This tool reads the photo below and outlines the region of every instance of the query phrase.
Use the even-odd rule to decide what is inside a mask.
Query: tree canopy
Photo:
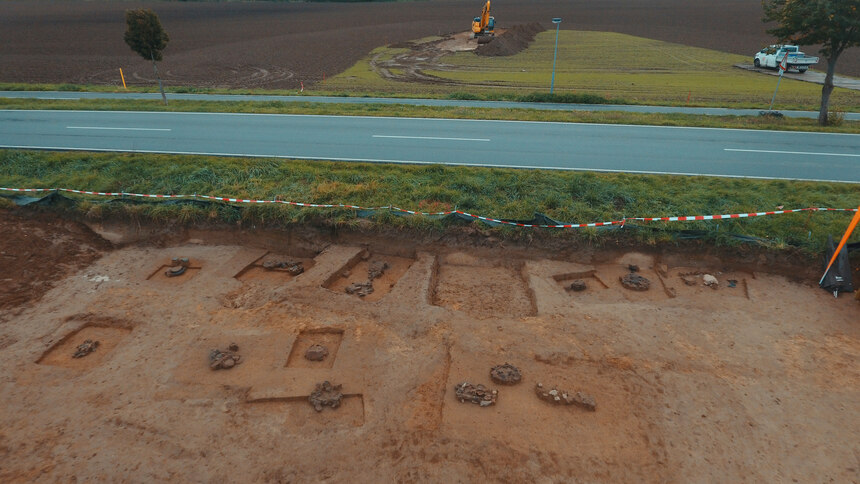
[[[164,30],[157,15],[151,9],[134,9],[126,11],[126,15],[127,31],[125,32],[124,39],[131,49],[146,59],[156,61],[162,61],[162,52],[169,41],[169,36]]]
[[[776,27],[766,30],[781,41],[802,45],[821,45],[820,53],[827,59],[827,70],[822,90],[821,107],[819,113],[819,124],[828,125],[828,110],[829,98],[834,86],[833,81],[837,60],[845,49],[860,45],[860,0],[763,0],[764,22],[772,21],[777,23]]]
[[[828,58],[838,55],[847,48],[860,45],[860,0],[765,0],[763,4],[766,21],[775,21],[779,25],[767,31],[782,41],[788,41],[801,45],[822,45],[821,54]]]

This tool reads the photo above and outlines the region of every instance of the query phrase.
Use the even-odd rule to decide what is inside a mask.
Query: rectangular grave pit
[[[103,326],[90,324],[72,332],[50,348],[37,360],[37,364],[55,366],[79,370],[87,370],[97,367],[109,358],[112,352],[132,330],[128,328]],[[73,357],[78,346],[87,340],[99,341],[99,343],[95,350],[85,356],[78,358]]]
[[[379,301],[390,292],[397,282],[407,271],[416,260],[412,257],[406,257],[383,254],[366,251],[346,264],[329,278],[323,285],[326,289],[339,293],[347,294],[346,288],[354,283],[362,283],[368,281],[370,265],[377,261],[387,263],[388,267],[380,276],[373,279],[373,292],[364,296],[360,296],[356,293],[350,296],[370,302]]]
[[[563,288],[568,293],[573,295],[578,293],[582,294],[602,291],[609,288],[608,284],[601,279],[596,273],[596,270],[590,270],[579,272],[572,272],[554,275],[553,278],[559,286]],[[585,284],[585,289],[580,291],[575,291],[571,289],[571,284],[577,280],[582,280]]]
[[[275,283],[282,284],[300,276],[312,268],[314,264],[314,259],[309,257],[297,257],[289,254],[275,253],[267,253],[243,269],[233,277],[243,282],[270,283]],[[265,266],[278,263],[299,263],[304,270],[300,273],[295,275],[290,272],[289,267],[267,267]]]
[[[510,317],[517,318],[533,316],[537,313],[533,292],[526,281],[522,267],[517,268],[505,266],[479,266],[448,264],[440,264],[435,275],[435,285],[432,297],[432,304],[458,311],[462,311],[478,319],[487,319],[499,317]]]
[[[245,408],[250,417],[276,417],[284,427],[293,432],[316,432],[327,429],[339,429],[359,427],[363,426],[365,422],[365,411],[363,393],[344,394],[339,408],[324,407],[321,412],[317,412],[309,402],[309,396],[303,396],[250,400],[246,402]]]
[[[344,335],[344,330],[340,329],[326,328],[303,330],[296,338],[293,344],[285,366],[289,368],[300,368],[323,369],[332,368],[336,359],[338,351],[342,343]],[[328,355],[321,361],[312,361],[306,358],[305,355],[308,349],[314,344],[319,344],[325,346],[328,351]]]

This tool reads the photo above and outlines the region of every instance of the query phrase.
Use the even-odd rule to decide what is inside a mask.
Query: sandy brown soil
[[[120,85],[118,69],[123,68],[131,84],[152,84],[152,65],[132,53],[122,40],[125,9],[143,6],[155,9],[171,38],[160,71],[168,84],[208,87],[297,88],[302,80],[306,86],[347,69],[377,46],[468,30],[472,18],[480,12],[481,2],[438,0],[419,2],[360,4],[261,2],[57,2],[41,0],[0,1],[0,82],[90,83]],[[552,17],[563,17],[561,28],[621,32],[644,37],[748,55],[773,41],[765,32],[759,0],[735,0],[716,2],[701,0],[622,0],[586,1],[522,0],[493,2],[493,12],[499,29],[538,21],[548,27]],[[836,69],[842,74],[860,76],[860,56],[856,48],[844,53]],[[818,49],[806,48],[812,54]]]
[[[860,478],[857,435],[860,430],[860,329],[857,325],[860,304],[846,295],[836,299],[814,286],[777,273],[808,277],[789,263],[753,253],[719,258],[709,251],[664,249],[651,252],[501,245],[476,231],[437,237],[324,231],[306,227],[281,232],[174,230],[114,225],[94,227],[121,247],[95,246],[85,226],[57,221],[21,222],[5,217],[5,231],[19,223],[29,234],[73,233],[102,256],[71,271],[41,298],[22,303],[0,323],[0,481],[355,482],[855,482]],[[375,301],[342,292],[340,279],[360,278],[366,261],[390,259],[392,270],[374,286]],[[575,406],[555,406],[536,398],[535,382],[592,395],[598,404],[595,413]],[[456,401],[453,387],[464,380],[499,390],[497,404],[486,408]],[[343,386],[342,406],[314,412],[307,395],[324,379]],[[209,351],[236,343],[242,362],[230,370],[209,370]],[[524,380],[516,386],[498,386],[489,380],[490,367],[507,362],[520,368]],[[305,273],[263,272],[262,263],[274,255],[305,261]],[[643,293],[623,289],[618,281],[634,263],[653,286]],[[188,257],[195,271],[170,279],[162,273],[173,257]],[[312,363],[301,356],[315,342],[329,347],[327,360]],[[101,341],[95,352],[76,360],[70,356],[86,338]],[[718,277],[717,290],[701,285],[702,272]],[[574,279],[586,280],[585,292],[567,290]],[[73,257],[81,251],[69,246],[56,255]],[[4,236],[0,250],[21,246]]]

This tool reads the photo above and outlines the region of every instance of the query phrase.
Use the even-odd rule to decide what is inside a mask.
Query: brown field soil
[[[368,54],[373,48],[434,35],[446,35],[467,30],[473,17],[480,12],[481,3],[449,0],[362,4],[262,2],[55,2],[43,0],[17,0],[0,2],[0,82],[81,83],[120,85],[118,68],[123,68],[127,82],[136,85],[153,85],[152,64],[136,56],[123,42],[125,9],[140,7],[154,8],[171,39],[159,68],[167,85],[206,87],[294,89],[303,81],[306,87],[340,73]],[[722,2],[699,0],[629,0],[585,1],[524,0],[515,2],[494,2],[492,12],[500,29],[535,22],[551,27],[550,18],[563,17],[562,29],[610,31],[751,56],[760,47],[772,42],[760,20],[762,14],[759,0],[737,0]],[[860,77],[860,56],[854,48],[839,60],[838,73]]]
[[[33,287],[50,280],[53,288],[36,298],[23,286],[0,285],[4,306],[0,318],[0,480],[4,482],[215,482],[857,482],[860,378],[860,304],[847,294],[836,299],[810,283],[819,269],[766,253],[669,247],[642,252],[533,243],[528,247],[499,242],[476,231],[449,231],[441,235],[333,231],[304,226],[282,231],[168,228],[143,225],[85,225],[27,211],[3,212],[0,251],[55,263],[15,275]],[[339,289],[345,271],[357,276],[370,260],[391,261],[376,300],[363,300]],[[533,391],[538,381],[548,388],[586,392],[596,400],[596,411],[544,402]],[[498,390],[496,405],[485,407],[456,400],[454,388],[465,381]],[[307,398],[323,380],[342,386],[342,405],[316,412]],[[306,271],[294,277],[282,273],[260,278],[261,262],[274,255],[303,261]],[[210,370],[209,352],[235,343],[242,360],[233,369]],[[490,367],[510,362],[522,371],[522,383],[506,387],[490,381]],[[628,291],[618,282],[633,263],[652,284],[647,292]],[[169,279],[157,276],[172,257],[188,257],[196,272]],[[312,363],[302,357],[313,344],[327,345],[329,359]],[[71,355],[86,338],[101,342],[94,352],[77,360]],[[701,285],[704,272],[719,279],[717,290]],[[587,282],[584,292],[567,290],[576,278]],[[117,244],[101,241],[93,230]]]

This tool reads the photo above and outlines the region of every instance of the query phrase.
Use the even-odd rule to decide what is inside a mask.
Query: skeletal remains
[[[171,265],[165,273],[166,277],[174,277],[179,276],[185,273],[190,264],[189,258],[173,258],[171,261]]]
[[[73,355],[73,358],[80,358],[88,355],[96,350],[100,343],[98,340],[87,339],[81,344],[77,346],[76,351]]]
[[[495,404],[498,396],[498,391],[489,389],[480,384],[474,385],[468,382],[463,382],[455,385],[455,394],[458,400],[462,403],[468,402],[478,404],[481,408]]]
[[[326,346],[319,344],[313,344],[306,350],[305,354],[305,358],[310,361],[321,361],[325,359],[328,355],[328,350]]]
[[[513,385],[521,381],[522,377],[520,370],[516,367],[506,362],[505,364],[492,367],[490,373],[491,378],[495,383],[507,385]]]
[[[212,370],[225,369],[229,369],[242,362],[242,357],[235,353],[237,352],[239,348],[237,344],[231,342],[227,350],[213,349],[210,351],[209,356],[210,367]]]
[[[594,398],[590,395],[580,392],[572,393],[559,389],[554,386],[548,391],[541,383],[537,383],[535,387],[535,392],[540,399],[558,405],[577,405],[587,410],[596,411],[596,403]]]
[[[342,385],[332,385],[328,380],[321,383],[317,383],[314,391],[309,395],[308,400],[317,412],[321,412],[325,406],[330,406],[333,410],[339,407],[343,399],[343,395],[341,391]]]
[[[303,262],[299,261],[294,261],[286,259],[284,260],[279,260],[274,259],[263,262],[263,267],[268,270],[284,270],[293,276],[296,276],[304,272]]]
[[[345,287],[345,291],[349,294],[355,294],[360,297],[364,297],[374,292],[373,284],[373,280],[381,276],[391,266],[385,261],[375,260],[370,263],[368,271],[368,279],[364,282],[354,282]]]

